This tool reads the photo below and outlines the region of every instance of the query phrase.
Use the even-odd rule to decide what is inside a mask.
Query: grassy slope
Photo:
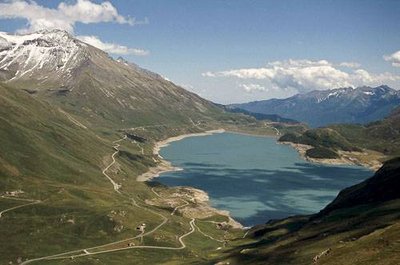
[[[385,119],[365,125],[347,124],[332,125],[328,127],[307,130],[303,133],[289,133],[281,137],[279,141],[286,141],[310,145],[317,147],[329,148],[331,151],[335,152],[339,150],[348,151],[358,151],[364,149],[373,150],[383,154],[389,159],[400,155],[400,107]]]
[[[112,141],[121,138],[123,134],[103,130],[103,133],[82,128],[73,123],[64,113],[48,103],[19,90],[0,85],[0,145],[4,151],[0,155],[0,193],[20,189],[24,191],[22,198],[41,200],[41,203],[17,209],[6,213],[0,219],[0,233],[8,242],[0,245],[0,264],[5,264],[12,260],[15,264],[18,257],[27,258],[38,257],[97,245],[137,235],[136,225],[145,222],[149,230],[161,223],[162,219],[153,213],[133,206],[130,200],[115,193],[110,183],[101,173],[102,169],[111,162],[110,156],[114,151]],[[154,196],[147,184],[135,182],[136,176],[154,164],[151,146],[151,142],[143,144],[144,155],[137,145],[129,141],[123,141],[120,148],[123,152],[116,157],[118,163],[110,169],[109,174],[119,183],[123,185],[122,192],[135,197],[140,205],[145,205],[144,200]],[[150,255],[148,250],[135,250],[95,256],[107,264],[130,264],[132,259],[142,262],[157,263],[171,259],[196,259],[206,256],[207,251],[215,249],[216,243],[197,232],[187,239],[191,249],[179,251],[161,251],[165,256]],[[180,246],[175,235],[181,235],[189,231],[189,219],[179,216],[170,216],[171,207],[148,207],[170,218],[166,225],[155,234],[144,239],[145,244]],[[159,137],[186,132],[191,129],[186,127],[176,131],[153,132],[155,137]],[[14,202],[0,197],[0,209],[6,209],[25,202]],[[77,264],[97,264],[89,258],[82,258]],[[220,231],[210,224],[208,230],[217,237]],[[125,215],[110,215],[112,211],[120,212],[125,211]],[[120,224],[124,227],[121,232],[114,231]],[[54,260],[47,264],[57,264]],[[202,243],[193,245],[192,241]],[[162,241],[154,240],[162,237]],[[46,264],[43,260],[38,264]]]
[[[114,151],[112,142],[123,135],[112,130],[84,129],[75,124],[63,113],[53,106],[24,92],[0,86],[1,137],[0,144],[9,152],[2,152],[0,158],[1,192],[18,189],[25,190],[24,198],[41,199],[41,203],[6,213],[0,220],[0,234],[9,240],[0,246],[0,264],[16,261],[17,257],[38,257],[107,243],[137,235],[136,225],[145,222],[150,230],[163,220],[155,214],[132,205],[130,200],[115,193],[100,171],[111,161],[110,156]],[[38,264],[161,264],[210,264],[220,260],[230,260],[231,264],[309,264],[313,256],[328,248],[333,248],[332,256],[324,257],[326,264],[348,263],[357,264],[378,264],[384,259],[386,265],[399,256],[396,251],[399,228],[398,223],[400,203],[395,200],[378,204],[362,205],[349,209],[336,209],[316,221],[310,221],[308,217],[295,217],[256,227],[244,240],[242,231],[228,230],[227,238],[236,238],[221,250],[215,250],[223,244],[206,237],[197,231],[185,239],[188,248],[179,251],[157,250],[157,256],[153,250],[128,250],[74,259],[42,261]],[[145,201],[155,196],[146,184],[135,182],[135,176],[153,164],[151,142],[171,135],[200,130],[192,125],[177,126],[166,126],[143,130],[150,141],[143,144],[144,155],[137,145],[127,141],[121,142],[121,152],[117,157],[117,165],[109,170],[114,179],[123,185],[123,193],[133,195],[141,206],[145,206],[169,218],[168,223],[158,231],[144,239],[145,245],[179,246],[176,236],[189,232],[189,219],[181,216],[170,216],[171,206],[158,207],[146,206]],[[202,125],[206,128],[224,127],[237,130],[250,128],[261,133],[259,126],[250,119],[246,126],[242,117],[219,114],[221,118]],[[223,239],[223,233],[211,223],[198,221],[198,225],[202,231],[218,239]],[[0,210],[19,204],[0,198]],[[221,220],[225,217],[215,216],[206,220]],[[125,226],[120,233],[114,230],[120,225]],[[140,240],[134,240],[134,244],[140,244]],[[166,194],[174,190],[165,189]]]
[[[39,181],[64,181],[72,185],[77,185],[93,183],[96,185],[101,186],[98,180],[92,176],[97,174],[102,163],[102,156],[108,153],[108,141],[100,138],[91,132],[75,125],[63,114],[46,103],[39,101],[23,92],[2,86],[0,86],[1,91],[0,95],[0,111],[1,131],[0,144],[3,150],[8,150],[0,154],[2,175],[13,177],[12,179],[1,179],[3,188],[7,190],[21,188],[22,177],[29,176],[28,181],[34,183]],[[28,183],[24,183],[25,190]]]
[[[347,139],[352,142],[356,145],[362,148],[368,149],[375,150],[384,154],[390,157],[395,157],[400,155],[400,108],[397,108],[390,116],[383,120],[369,124],[365,126],[337,125],[332,127]]]
[[[148,231],[162,223],[162,218],[155,213],[133,205],[129,197],[135,198],[141,206],[168,217],[168,222],[160,230],[144,239],[145,244],[180,246],[176,237],[188,232],[190,219],[180,216],[170,216],[172,208],[166,204],[159,207],[145,205],[145,201],[155,197],[147,183],[136,183],[136,177],[154,165],[158,158],[153,155],[152,148],[154,141],[182,134],[220,128],[238,131],[275,135],[275,131],[267,126],[263,126],[253,118],[226,112],[212,103],[179,87],[157,75],[145,72],[111,59],[103,51],[87,46],[87,60],[74,71],[72,81],[66,84],[57,77],[57,73],[41,73],[25,79],[16,79],[8,83],[11,88],[0,83],[0,195],[7,191],[22,189],[25,193],[20,197],[42,201],[38,204],[26,206],[6,213],[0,219],[0,235],[10,240],[0,246],[0,265],[11,261],[15,263],[18,257],[33,258],[97,245],[137,235],[136,226],[146,221]],[[216,248],[219,244],[198,232],[185,239],[190,248],[180,251],[160,251],[163,255],[150,255],[148,250],[134,250],[95,256],[94,260],[85,257],[75,262],[83,264],[94,264],[103,262],[107,264],[130,264],[133,259],[138,262],[158,263],[176,259],[183,264],[193,260],[207,259],[207,252]],[[102,171],[111,161],[111,154],[115,152],[113,142],[127,133],[146,139],[139,144],[127,140],[121,141],[120,152],[116,157],[116,162],[107,172],[116,182],[121,184],[123,196],[116,193]],[[206,223],[201,228],[214,237],[221,237],[220,232],[213,223]],[[6,209],[26,202],[13,202],[5,198],[0,198],[0,210]],[[210,216],[210,220],[227,219],[221,215]],[[231,235],[242,232],[233,230],[227,233]],[[123,226],[121,232],[115,230]]]
[[[127,197],[116,194],[107,179],[101,173],[102,169],[111,162],[110,156],[114,151],[112,141],[119,139],[126,130],[147,140],[139,146],[129,141],[122,141],[116,164],[108,171],[114,180],[123,185],[122,193],[136,198],[140,205],[166,216],[169,220],[159,231],[143,239],[146,245],[180,246],[176,237],[189,231],[189,218],[170,215],[172,208],[166,204],[159,207],[145,205],[145,201],[155,196],[146,184],[135,182],[136,176],[154,164],[151,146],[154,141],[179,134],[223,127],[235,131],[274,135],[276,131],[250,117],[227,113],[212,104],[162,79],[139,74],[130,69],[121,67],[114,61],[104,59],[104,54],[95,52],[90,63],[76,76],[69,92],[58,93],[56,87],[37,87],[41,91],[31,96],[25,92],[0,86],[0,145],[2,149],[0,156],[0,192],[21,189],[25,191],[24,198],[41,199],[40,203],[6,213],[0,220],[0,234],[9,240],[0,246],[0,264],[5,264],[18,258],[37,257],[94,246],[137,235],[136,225],[145,222],[150,230],[158,225],[163,219],[153,213],[133,205]],[[154,250],[129,250],[71,260],[51,261],[40,261],[40,264],[161,264],[198,264],[213,263],[216,257],[233,253],[232,260],[241,261],[241,254],[237,255],[236,250],[243,250],[243,243],[258,247],[244,255],[244,261],[262,262],[270,253],[270,249],[263,249],[264,243],[271,241],[270,236],[284,245],[270,260],[294,262],[307,260],[331,241],[316,247],[312,243],[299,259],[290,256],[294,250],[291,242],[297,239],[290,233],[302,227],[305,239],[324,231],[324,226],[305,229],[302,225],[309,219],[295,218],[269,225],[272,230],[259,238],[241,239],[242,231],[229,230],[226,237],[238,239],[229,242],[230,253],[226,248],[213,252],[222,243],[211,240],[197,231],[185,239],[188,248],[178,251],[157,250],[156,255]],[[198,223],[201,230],[218,239],[222,239],[222,233],[213,223]],[[335,136],[334,147],[346,148],[343,135],[328,132],[328,137],[323,137],[323,144],[331,144],[331,135]],[[282,132],[294,131],[300,133],[304,131],[304,125],[284,126],[274,125]],[[19,204],[0,198],[0,210]],[[386,215],[398,206],[389,206],[381,211],[377,208],[378,215]],[[35,86],[33,81],[14,85],[24,88]],[[71,121],[71,117],[84,125],[85,129]],[[220,220],[226,217],[212,216],[208,220]],[[334,214],[331,225],[338,225]],[[354,222],[369,226],[356,218]],[[308,134],[308,138],[315,139],[314,134]],[[358,232],[357,227],[347,235]],[[122,231],[118,232],[114,229],[122,226]],[[173,190],[167,189],[166,193],[173,194]],[[360,216],[366,210],[360,209]],[[278,237],[287,234],[287,238]],[[270,248],[275,251],[277,246]],[[142,128],[129,129],[138,126]],[[144,148],[143,155],[140,148]]]

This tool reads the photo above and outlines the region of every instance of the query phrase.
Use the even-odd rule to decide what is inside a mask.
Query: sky
[[[317,89],[322,90],[340,87],[375,86],[385,84],[400,90],[400,0],[298,0],[294,1],[242,0],[113,0],[109,1],[99,0],[0,0],[0,31],[24,34],[42,29],[59,28],[66,30],[78,38],[109,53],[114,57],[120,56],[145,68],[158,73],[179,85],[217,103],[236,103],[275,98],[283,98]]]

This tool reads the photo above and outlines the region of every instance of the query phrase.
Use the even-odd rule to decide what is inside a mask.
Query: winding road
[[[201,234],[215,241],[219,242],[224,243],[224,240],[215,239],[215,238],[205,233],[201,230],[200,229],[195,223],[194,221],[194,225]]]
[[[113,142],[115,144],[113,147],[115,150],[115,152],[111,155],[112,161],[102,172],[103,175],[112,183],[113,187],[113,189],[118,193],[122,193],[118,190],[121,188],[121,185],[115,182],[106,172],[111,166],[115,164],[116,160],[115,161],[115,157],[119,152],[119,150],[120,144],[117,143],[124,140],[128,137],[125,135],[124,137],[120,139]]]
[[[5,196],[1,196],[1,198],[17,200],[24,201],[30,201],[29,203],[12,207],[4,210],[0,212],[0,219],[4,213],[20,208],[31,205],[40,203],[42,201],[38,200],[35,200],[25,199],[9,197]]]
[[[273,128],[276,132],[277,136],[281,135],[280,131],[276,128],[272,126],[270,127]]]
[[[178,239],[182,247],[173,247],[151,246],[133,246],[113,249],[100,251],[93,251],[93,250],[104,247],[107,247],[122,243],[138,238],[152,234],[168,222],[168,218],[161,214],[148,208],[139,205],[134,198],[123,195],[125,198],[130,199],[133,205],[137,207],[152,213],[162,218],[163,220],[162,222],[151,230],[147,232],[142,232],[138,235],[133,237],[97,246],[65,252],[53,255],[27,260],[21,263],[21,265],[25,265],[34,262],[42,260],[65,259],[85,256],[118,251],[127,249],[138,248],[145,248],[162,249],[177,250],[182,249],[186,247],[185,243],[183,242],[183,238],[189,235],[195,231],[194,224],[193,226],[194,218],[189,222],[191,229],[189,232],[183,235]],[[111,155],[112,161],[102,172],[112,184],[114,189],[117,193],[122,194],[119,190],[121,186],[114,181],[106,172],[115,162],[115,156],[118,154],[120,145],[119,142],[124,140],[128,137],[126,135],[120,139],[113,142],[115,144],[113,147],[116,151]],[[14,207],[4,211],[8,211],[19,207]],[[160,195],[153,191],[157,196],[161,197]],[[25,206],[36,202],[31,202],[31,203],[24,205]]]
[[[78,119],[73,118],[71,115],[60,108],[58,108],[60,112],[64,114],[71,122],[80,127],[87,130],[88,128],[77,120]]]
[[[66,257],[65,256],[51,257],[46,258],[46,260],[50,260],[63,259],[69,258],[73,259],[78,257],[82,257],[91,255],[95,255],[114,252],[132,249],[153,249],[174,250],[181,250],[185,248],[186,248],[186,244],[184,243],[183,239],[191,234],[195,231],[195,224],[194,226],[195,219],[191,219],[189,223],[191,227],[190,231],[179,237],[178,240],[181,245],[180,247],[175,247],[153,246],[131,246],[114,249],[95,252],[90,252],[83,250],[84,253],[76,255],[74,255]],[[24,262],[20,265],[29,264]]]
[[[185,201],[186,200],[180,199],[185,203],[181,205],[180,205],[176,207],[175,207],[171,213],[171,215],[174,215],[175,213],[178,209],[186,206],[189,205],[189,202]]]
[[[95,255],[114,252],[132,249],[156,249],[171,250],[175,251],[185,249],[186,245],[183,239],[197,230],[206,237],[219,242],[224,242],[208,235],[201,231],[195,223],[195,219],[193,218],[189,221],[190,229],[187,233],[180,236],[178,240],[181,246],[177,247],[143,245],[139,246],[131,246],[99,251],[95,251],[96,249],[108,247],[130,241],[142,237],[147,236],[155,232],[168,222],[169,219],[163,215],[147,207],[144,207],[138,204],[134,198],[121,193],[119,190],[122,187],[112,179],[106,172],[115,162],[115,156],[118,154],[120,145],[117,143],[124,140],[128,137],[126,135],[120,139],[113,142],[115,151],[111,156],[112,157],[112,161],[102,172],[112,184],[114,190],[125,198],[131,200],[132,204],[136,207],[152,213],[162,218],[162,222],[151,230],[147,232],[142,231],[140,234],[133,237],[97,246],[75,250],[33,259],[27,260],[20,264],[24,265],[43,260],[72,259],[91,255]],[[173,215],[180,208],[189,205],[189,202],[181,199],[185,203],[174,208],[170,215]],[[3,211],[3,212],[36,203],[41,201],[34,201],[27,204],[11,208]],[[153,193],[158,197],[162,198],[163,197],[152,188]]]

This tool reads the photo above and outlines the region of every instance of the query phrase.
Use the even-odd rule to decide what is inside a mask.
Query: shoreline
[[[180,171],[184,169],[178,167],[174,167],[170,162],[164,159],[159,153],[162,148],[168,146],[170,143],[191,137],[208,136],[208,135],[219,134],[227,131],[224,129],[217,129],[215,130],[209,130],[204,132],[198,133],[185,134],[168,138],[164,140],[156,142],[153,148],[153,155],[159,156],[160,162],[155,167],[151,167],[148,171],[138,176],[136,180],[142,182],[150,181],[158,177],[163,173],[169,172]],[[200,205],[206,205],[209,212],[219,214],[228,218],[228,224],[235,228],[244,229],[244,226],[233,218],[228,211],[215,208],[210,205],[208,193],[205,191],[191,187],[183,187],[179,186],[174,188],[190,190],[193,194],[193,199],[200,202]]]
[[[177,141],[187,138],[192,137],[206,136],[226,132],[225,129],[217,129],[215,130],[211,130],[199,133],[183,134],[184,135],[174,136],[161,141],[156,142],[153,147],[153,154],[159,157],[160,161],[155,167],[151,167],[148,171],[140,175],[136,179],[137,181],[142,182],[148,181],[158,177],[163,173],[169,172],[180,171],[184,169],[178,167],[174,167],[171,163],[163,158],[159,153],[162,148],[167,146],[171,143]]]
[[[276,139],[278,135],[275,136],[271,135],[261,135],[231,131],[223,129],[217,129],[215,130],[211,130],[199,133],[195,133],[185,134],[168,138],[164,140],[156,142],[153,147],[153,154],[159,158],[159,163],[155,166],[150,168],[144,173],[138,176],[136,180],[140,182],[144,182],[152,180],[158,177],[162,174],[168,172],[180,171],[184,169],[172,165],[169,161],[165,160],[159,153],[162,148],[168,146],[170,143],[191,137],[207,136],[226,132],[230,133],[260,137],[271,137]],[[311,146],[300,144],[296,144],[289,142],[282,142],[276,141],[277,144],[282,144],[289,145],[300,154],[301,158],[312,163],[334,165],[354,165],[363,166],[371,170],[376,171],[380,166],[379,162],[369,164],[361,162],[345,154],[340,153],[341,158],[335,159],[318,159],[310,158],[305,155],[305,152],[313,146]],[[215,208],[209,205],[208,201],[208,192],[191,187],[179,187],[194,191],[198,191],[207,197],[207,203],[204,199],[200,200],[207,204],[211,212],[214,212],[228,217],[230,223],[237,228],[245,229],[245,227],[237,221],[231,217],[228,211]],[[198,196],[194,196],[194,199],[199,200]]]
[[[280,135],[269,135],[255,134],[243,132],[237,131],[227,130],[224,132],[228,133],[241,135],[248,136],[256,137],[267,138],[273,138],[278,139]]]
[[[340,151],[339,154],[340,157],[335,159],[315,158],[311,158],[306,155],[306,151],[314,147],[310,145],[291,143],[293,142],[276,142],[279,144],[289,145],[293,148],[300,154],[301,158],[312,163],[330,165],[349,165],[362,166],[371,170],[375,172],[382,166],[381,162],[373,160],[369,163],[362,162],[357,159],[352,157],[351,154],[356,152],[350,152]],[[367,153],[361,152],[357,152],[358,155],[364,155]]]

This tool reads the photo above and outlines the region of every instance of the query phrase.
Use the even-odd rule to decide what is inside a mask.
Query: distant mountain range
[[[322,158],[329,159],[343,157],[342,151],[351,152],[363,152],[363,155],[352,158],[352,161],[366,165],[377,165],[376,161],[383,161],[389,158],[400,157],[400,107],[397,107],[389,116],[384,119],[363,125],[357,124],[337,124],[319,128],[310,129],[303,132],[289,132],[280,137],[279,141],[284,142],[289,142],[297,144],[306,144],[314,147],[308,150],[305,155],[310,158]]]
[[[373,121],[379,120],[387,116],[395,107],[400,105],[400,92],[387,86],[384,85],[375,87],[343,88],[321,91],[314,91],[304,94],[300,94],[284,99],[273,99],[240,104],[236,104],[230,105],[230,107],[243,109],[252,112],[266,114],[276,114],[283,117],[300,121],[308,124],[313,127],[317,127],[337,123],[360,123],[364,124]]]
[[[286,118],[284,118],[276,114],[269,114],[257,113],[238,108],[231,106],[219,105],[222,107],[226,110],[232,113],[241,113],[246,115],[251,116],[258,120],[265,120],[273,122],[287,123],[294,124],[298,124],[299,122],[295,120]]]

